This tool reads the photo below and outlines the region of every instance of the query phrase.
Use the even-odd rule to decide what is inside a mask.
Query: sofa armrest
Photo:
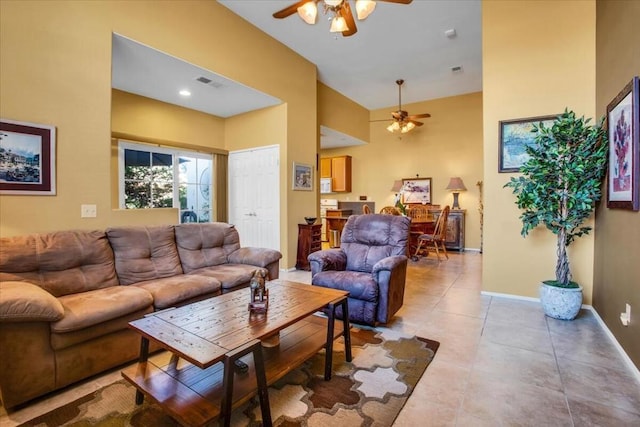
[[[312,277],[322,271],[332,270],[335,271],[344,271],[346,268],[347,258],[345,253],[340,249],[329,249],[325,250],[317,251],[308,255],[308,260],[311,267]]]
[[[392,271],[396,268],[403,263],[408,263],[408,258],[403,255],[395,255],[384,258],[376,263],[373,267],[372,272],[374,276],[383,271]]]
[[[58,321],[64,316],[64,310],[62,304],[52,294],[33,284],[26,282],[9,281],[5,282],[0,282],[0,322]]]
[[[282,258],[282,254],[276,250],[267,248],[246,247],[242,248],[239,248],[228,255],[228,260],[230,263],[241,264],[246,264],[265,268],[272,263],[278,261]]]
[[[398,255],[385,258],[374,265],[372,272],[374,279],[378,283],[379,295],[379,301],[376,314],[376,321],[382,323],[388,323],[396,312],[402,307],[403,303],[408,258],[403,255]]]

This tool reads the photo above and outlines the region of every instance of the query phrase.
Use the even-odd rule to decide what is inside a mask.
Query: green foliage
[[[606,170],[607,150],[606,132],[601,122],[594,126],[589,125],[590,119],[577,118],[574,112],[565,109],[564,113],[557,117],[551,127],[545,127],[543,123],[532,126],[535,137],[535,145],[526,148],[530,158],[520,169],[522,176],[512,179],[504,186],[511,188],[516,197],[516,204],[522,211],[520,218],[523,224],[521,233],[524,238],[529,232],[541,224],[558,236],[558,263],[556,269],[556,280],[565,286],[569,284],[571,277],[566,249],[576,237],[588,234],[591,228],[582,224],[589,218],[601,194],[600,186]]]

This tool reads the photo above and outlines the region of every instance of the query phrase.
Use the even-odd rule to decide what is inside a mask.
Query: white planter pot
[[[582,304],[582,286],[575,288],[562,288],[542,283],[540,287],[540,298],[544,313],[550,317],[562,320],[572,320],[577,316]]]

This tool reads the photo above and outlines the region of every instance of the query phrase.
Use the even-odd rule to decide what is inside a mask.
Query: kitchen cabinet
[[[314,224],[310,225],[304,224],[298,224],[299,231],[298,236],[298,245],[297,252],[296,269],[301,270],[310,270],[310,265],[307,259],[308,255],[316,251],[321,250],[322,238],[321,224]]]
[[[331,178],[332,185],[331,192],[351,192],[352,184],[352,180],[351,178],[352,172],[351,168],[352,160],[351,156],[338,156],[334,157],[320,158],[320,178]]]
[[[351,192],[352,183],[351,176],[351,156],[331,157],[331,172],[333,180],[333,192]]]
[[[332,178],[332,163],[331,158],[321,158],[320,161],[320,177],[323,178]]]

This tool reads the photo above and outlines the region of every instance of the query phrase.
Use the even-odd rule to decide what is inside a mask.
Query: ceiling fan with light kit
[[[349,0],[301,0],[273,14],[273,17],[280,19],[285,18],[297,12],[300,18],[307,23],[311,25],[315,24],[318,12],[318,5],[322,6],[324,14],[332,16],[331,21],[330,32],[336,33],[339,32],[345,37],[351,36],[357,32],[357,27],[354,19]],[[372,0],[355,0],[356,15],[358,20],[364,20],[372,13],[376,6],[376,1]],[[413,0],[376,0],[382,2],[402,4],[409,4]]]
[[[398,91],[399,99],[398,110],[391,113],[393,122],[387,127],[388,131],[393,133],[395,132],[406,133],[418,126],[422,126],[424,124],[415,119],[428,118],[432,116],[428,113],[424,113],[415,115],[409,115],[408,111],[402,110],[401,97],[401,90],[404,80],[399,78],[396,82],[398,86]],[[387,121],[389,119],[383,119],[381,120],[372,120],[371,122]]]

